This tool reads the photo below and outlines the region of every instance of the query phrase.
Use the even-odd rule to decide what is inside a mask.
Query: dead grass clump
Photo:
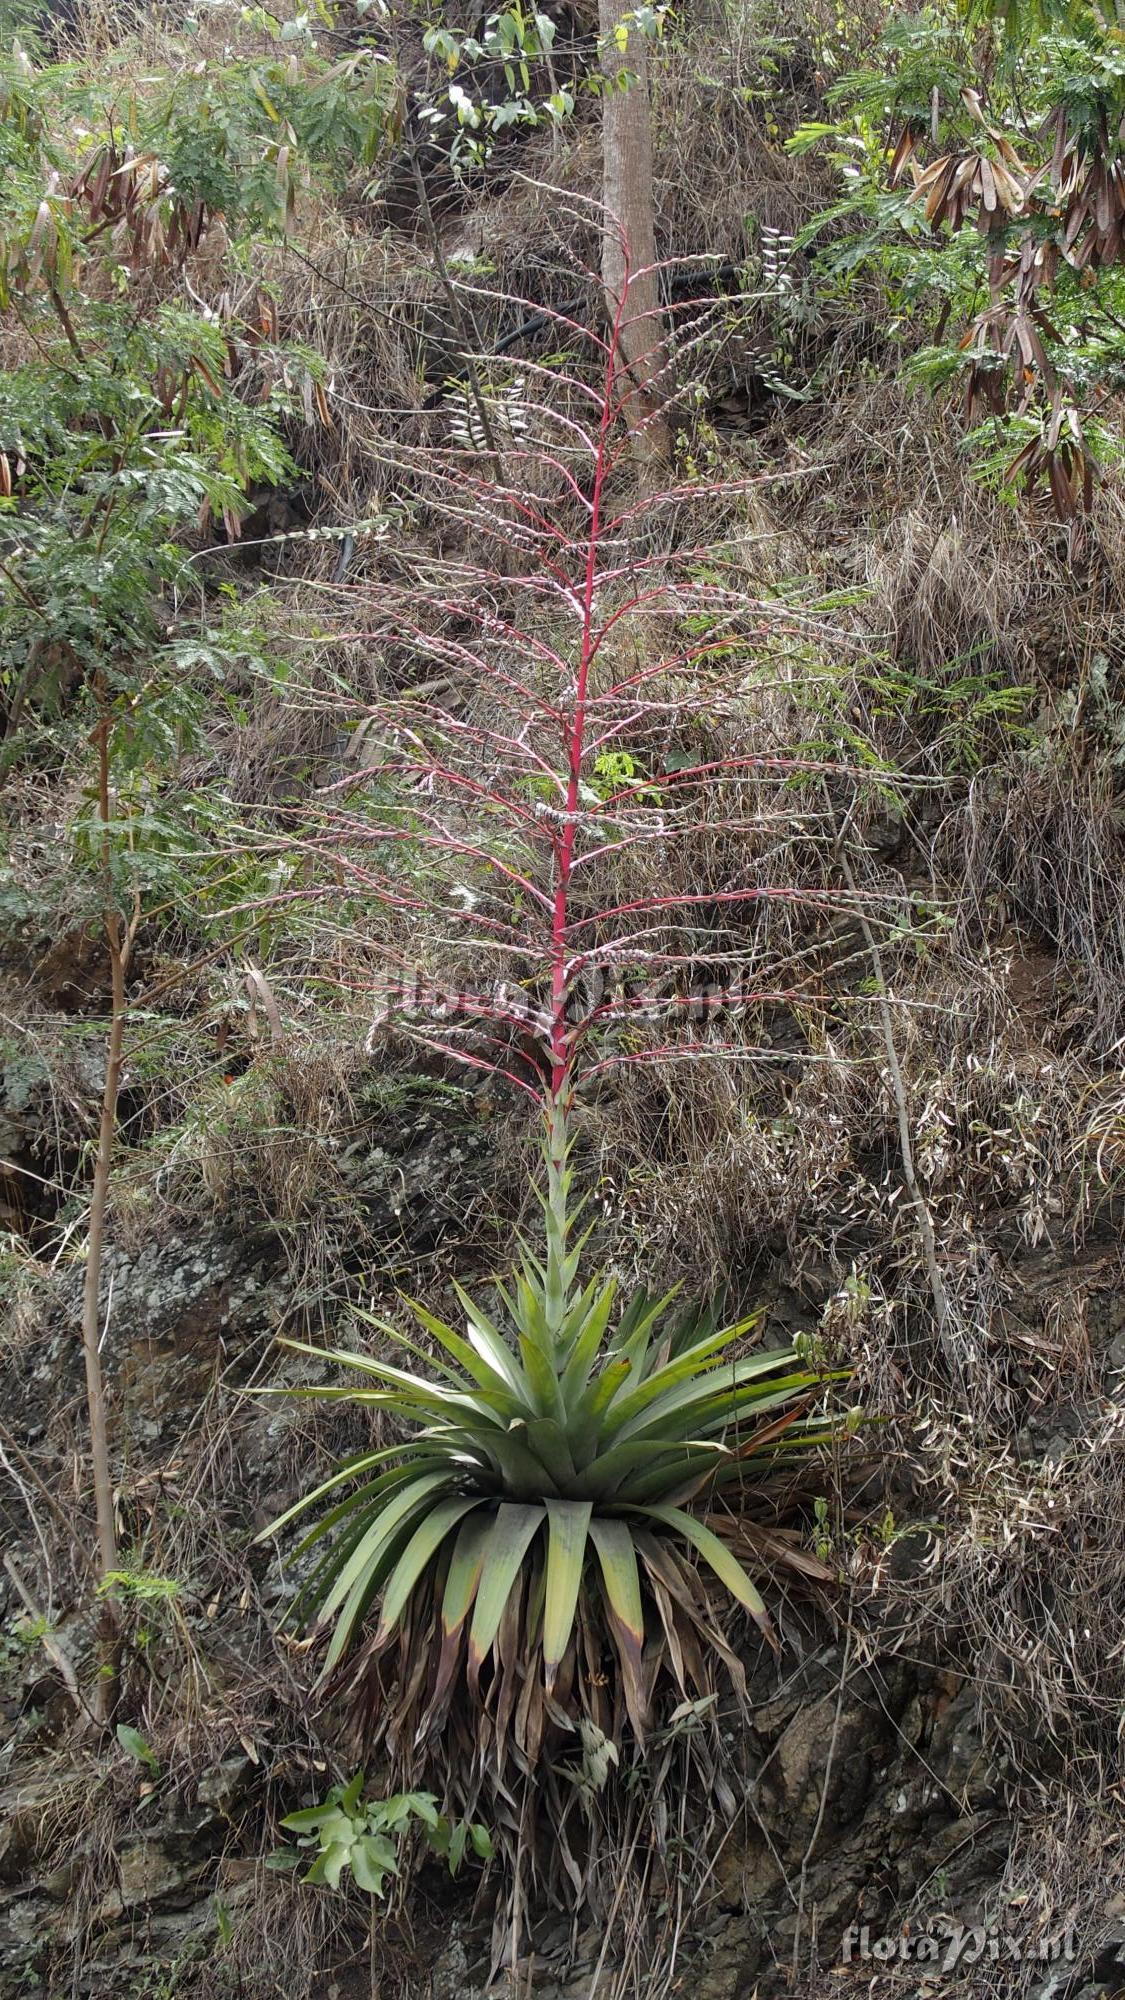
[[[191,1177],[197,1177],[200,1191],[217,1211],[237,1199],[255,1201],[261,1218],[283,1227],[311,1214],[320,1203],[341,1199],[344,1190],[332,1156],[338,1134],[352,1123],[340,1068],[318,1051],[265,1052],[239,1074],[211,1075],[187,1109],[184,1128],[176,1138],[167,1127],[161,1137],[169,1150],[163,1177],[166,1196],[187,1195]]]
[[[298,1889],[290,1872],[273,1872],[262,1858],[250,1860],[232,1857],[220,1872],[217,1894],[228,1913],[226,1934],[199,1973],[198,1983],[193,1989],[199,2000],[226,2000],[232,1990],[250,2000],[314,2000],[325,1991],[330,1966],[346,1976],[347,1965],[361,1966],[367,1954],[359,1916],[343,1895]],[[367,1987],[357,1976],[356,1994]],[[337,1992],[351,1991],[340,1983]]]
[[[607,1226],[624,1244],[644,1242],[644,1260],[659,1257],[659,1267],[703,1290],[747,1278],[767,1246],[794,1243],[813,1211],[819,1211],[826,1232],[830,1227],[825,1211],[837,1189],[848,1180],[851,1161],[848,1108],[855,1078],[847,1066],[797,1056],[766,1067],[754,1030],[745,1031],[744,1060],[723,1053],[733,1031],[721,1017],[704,1035],[697,1055],[625,1067],[599,1116],[598,1190]],[[708,1033],[715,1044],[715,1056],[707,1058]]]
[[[821,551],[821,567],[850,576],[869,591],[868,629],[888,642],[897,661],[927,674],[947,669],[952,661],[980,658],[983,648],[992,649],[1009,672],[1027,673],[1033,615],[1041,621],[1052,596],[1064,603],[1071,593],[1061,578],[1054,586],[1026,517],[1001,509],[973,478],[952,420],[937,421],[933,398],[904,384],[865,380],[847,350],[835,360],[822,397],[801,415],[818,476],[800,489],[803,532]]]
[[[1042,610],[1041,572],[1030,551],[1012,538],[1002,552],[995,544],[995,509],[982,507],[978,498],[975,523],[959,514],[942,519],[923,501],[891,520],[868,556],[867,580],[876,621],[885,612],[894,657],[928,673],[979,662],[984,651],[995,651],[1012,663],[1025,658],[1030,603]],[[971,531],[975,524],[983,531],[978,538]],[[932,417],[926,427],[932,437]]]
[[[1012,919],[1057,952],[1076,987],[1072,1035],[1111,1055],[1125,1029],[1125,916],[1119,891],[1125,856],[1120,817],[1119,775],[1110,757],[1077,745],[1074,755],[1051,736],[1002,775],[981,779],[943,829],[941,851],[965,854],[968,889],[960,920],[970,946],[993,914]]]
[[[921,1496],[938,1524],[927,1569],[910,1579],[911,1631],[939,1635],[953,1657],[963,1648],[986,1740],[1002,1751],[1009,1783],[1047,1792],[1061,1784],[1076,1799],[1097,1803],[1111,1781],[1125,1689],[1125,1651],[1120,1642],[1120,1616],[1125,1597],[1125,1560],[1116,1526],[1125,1496],[1125,1412],[1119,1404],[1094,1402],[1039,1456],[1022,1458],[1010,1448],[983,1447],[972,1426],[937,1413],[919,1427],[928,1465]]]
[[[829,173],[815,156],[786,157],[783,141],[790,135],[776,120],[773,99],[779,66],[785,65],[792,81],[800,75],[810,116],[821,100],[817,56],[801,28],[790,41],[782,28],[751,7],[732,8],[725,31],[716,36],[711,22],[670,38],[651,63],[655,147],[654,174],[661,227],[660,248],[664,256],[712,254],[741,264],[769,233],[790,238],[828,201]]]
[[[1051,1938],[1069,1927],[1074,1968],[1091,1972],[1096,1990],[1111,1993],[1119,1989],[1122,1922],[1125,1912],[1125,1848],[1122,1843],[1120,1804],[1111,1791],[1097,1799],[1076,1794],[1068,1785],[1045,1786],[1039,1799],[1020,1814],[1014,1829],[1013,1844],[1000,1894],[1031,1932]],[[1042,1968],[1029,1963],[995,1987],[985,1974],[979,1990],[990,1997],[992,1991],[1016,1995],[1042,1990]]]

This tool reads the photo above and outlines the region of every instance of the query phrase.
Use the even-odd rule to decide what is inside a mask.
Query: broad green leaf
[[[140,1732],[133,1726],[119,1722],[115,1732],[117,1741],[126,1752],[153,1772],[158,1772],[160,1768],[158,1760],[150,1745]]]
[[[611,1281],[600,1290],[579,1330],[561,1378],[562,1401],[568,1417],[579,1403],[587,1387],[591,1371],[607,1327],[616,1291],[615,1281]]]
[[[605,1282],[601,1272],[595,1271],[573,1301],[561,1328],[558,1343],[558,1354],[564,1367],[571,1359],[574,1343],[585,1324],[589,1313]]]
[[[732,1363],[723,1370],[708,1371],[701,1377],[683,1382],[625,1422],[621,1421],[620,1406],[614,1405],[605,1422],[622,1443],[642,1435],[668,1438],[704,1432],[714,1420],[721,1425],[740,1409],[751,1405],[763,1411],[785,1401],[792,1393],[806,1391],[814,1380],[806,1371],[778,1377],[771,1372],[779,1363],[771,1356],[768,1368],[749,1361]]]
[[[618,1488],[617,1500],[642,1504],[651,1499],[663,1504],[682,1505],[698,1491],[707,1488],[730,1459],[730,1451],[723,1443],[710,1440],[693,1440],[677,1448],[662,1461],[659,1469],[646,1472],[643,1468]]]
[[[310,1873],[309,1879],[313,1880],[317,1873],[334,1889],[338,1889],[344,1869],[349,1865],[352,1850],[351,1843],[335,1842],[323,1854]]]
[[[518,1360],[500,1330],[482,1308],[460,1284],[454,1281],[454,1291],[466,1314],[468,1337],[469,1341],[486,1363],[503,1376],[514,1393],[522,1399],[526,1398],[527,1388]]]
[[[620,1519],[590,1516],[589,1533],[597,1551],[610,1606],[638,1648],[643,1640],[644,1622],[636,1555],[628,1525]]]
[[[432,1411],[439,1420],[469,1410],[484,1421],[502,1421],[510,1400],[508,1396],[479,1389],[467,1382],[459,1382],[454,1386],[432,1382],[388,1364],[373,1362],[364,1356],[365,1371],[375,1374],[388,1383],[410,1404]]]
[[[336,1612],[331,1638],[321,1670],[321,1678],[325,1679],[347,1650],[357,1629],[386,1580],[403,1549],[413,1520],[424,1503],[414,1503],[409,1518],[384,1537],[378,1546],[372,1546],[369,1559],[357,1575],[345,1600]],[[369,1533],[367,1542],[373,1544],[373,1534]]]
[[[450,1367],[444,1356],[448,1350],[445,1339],[435,1334],[443,1351],[436,1356],[412,1339],[394,1324],[357,1306],[350,1308],[354,1318],[380,1332],[392,1345],[434,1369],[449,1383],[459,1389],[470,1389],[475,1379],[470,1372],[469,1378]],[[431,1332],[436,1328],[441,1329],[441,1336],[450,1335],[456,1345],[464,1346],[451,1328],[446,1327],[444,1322],[428,1315],[423,1322]],[[423,1311],[407,1296],[404,1301],[421,1321]]]
[[[330,1838],[334,1835],[341,1836],[347,1832],[350,1823],[338,1804],[324,1804],[317,1807],[300,1809],[284,1817],[279,1823],[286,1829],[300,1832],[313,1831],[327,1832]]]
[[[393,1468],[362,1487],[329,1510],[301,1540],[293,1552],[293,1559],[297,1560],[340,1523],[365,1514],[373,1502],[377,1509],[394,1491],[408,1483],[421,1472],[436,1469],[448,1470],[442,1458],[432,1454],[419,1457],[406,1465]]]
[[[579,1465],[585,1465],[597,1452],[610,1409],[632,1371],[632,1365],[627,1356],[608,1362],[579,1399],[571,1419],[574,1453]]]
[[[426,1828],[431,1830],[439,1824],[440,1816],[434,1795],[426,1792],[413,1792],[403,1796],[403,1803],[409,1814],[421,1819]]]
[[[416,1584],[435,1553],[464,1515],[482,1504],[478,1496],[456,1497],[443,1500],[426,1513],[400,1557],[386,1585],[381,1611],[377,1642],[385,1638],[398,1622]]]
[[[550,1477],[542,1462],[530,1447],[526,1423],[514,1421],[508,1431],[491,1433],[488,1446],[490,1461],[495,1467],[505,1494],[518,1500],[536,1500],[553,1489]]]
[[[704,1440],[675,1440],[666,1445],[655,1439],[645,1438],[617,1446],[594,1459],[584,1474],[584,1482],[595,1502],[604,1503],[612,1499],[633,1500],[644,1497],[644,1487],[651,1482],[657,1489],[657,1497],[687,1477],[700,1465],[704,1453],[708,1464],[718,1463],[719,1455],[715,1447]]]
[[[459,1529],[447,1575],[442,1605],[442,1623],[446,1634],[459,1629],[466,1619],[475,1597],[483,1564],[485,1546],[493,1523],[491,1515],[474,1513]]]
[[[643,1288],[635,1292],[617,1330],[610,1350],[614,1356],[626,1356],[631,1362],[639,1380],[653,1330],[679,1291],[678,1285],[653,1302]]]
[[[550,1418],[534,1418],[526,1425],[526,1433],[530,1447],[545,1469],[549,1479],[544,1484],[544,1497],[555,1487],[564,1495],[572,1490],[575,1477],[575,1465],[571,1453],[566,1426]]]
[[[450,1485],[450,1473],[442,1470],[428,1473],[401,1486],[384,1505],[377,1505],[371,1527],[360,1540],[325,1600],[322,1615],[329,1617],[349,1591],[372,1550],[388,1537],[413,1508]]]
[[[355,1624],[394,1560],[412,1517],[438,1493],[449,1488],[450,1476],[432,1472],[396,1493],[375,1519],[335,1581],[321,1608],[322,1623],[336,1615],[336,1623],[322,1672],[328,1673],[346,1648]]]
[[[497,1335],[494,1346],[481,1338],[465,1340],[453,1329],[412,1298],[408,1303],[420,1322],[449,1353],[460,1361],[470,1381],[506,1416],[526,1406],[527,1392],[517,1361]],[[480,1318],[468,1297],[455,1287],[468,1306],[470,1327],[479,1326]]]
[[[565,1421],[565,1413],[558,1376],[550,1358],[533,1339],[521,1331],[519,1338],[520,1353],[532,1398],[532,1411],[520,1414],[535,1415]]]
[[[335,1581],[379,1511],[379,1501],[369,1504],[361,1515],[349,1520],[347,1528],[318,1560],[310,1574],[298,1588],[289,1615],[294,1618],[309,1608],[318,1611]]]
[[[319,1359],[355,1369],[392,1385],[407,1409],[413,1406],[431,1413],[437,1418],[459,1409],[470,1409],[482,1417],[489,1415],[489,1406],[478,1394],[469,1392],[468,1387],[454,1389],[396,1368],[392,1365],[348,1350],[325,1351],[305,1343],[286,1338],[279,1343],[295,1351],[311,1355]]]
[[[597,1551],[607,1603],[616,1629],[624,1675],[624,1693],[631,1722],[639,1743],[643,1743],[645,1730],[645,1704],[641,1670],[641,1657],[644,1639],[644,1617],[636,1552],[629,1528],[623,1520],[591,1517],[588,1531]]]
[[[548,1540],[543,1627],[543,1651],[545,1682],[548,1694],[553,1690],[557,1671],[571,1636],[581,1582],[592,1509],[591,1503],[548,1500],[546,1506],[548,1525]]]
[[[350,1865],[357,1885],[368,1894],[379,1897],[383,1894],[386,1875],[398,1873],[398,1864],[395,1850],[392,1844],[385,1836],[367,1834],[354,1841],[350,1851]]]
[[[326,1495],[351,1479],[356,1478],[375,1465],[420,1447],[423,1440],[415,1439],[377,1451],[359,1453],[343,1463],[331,1477],[302,1497],[254,1538],[254,1547],[281,1531],[303,1512]]]
[[[355,1773],[342,1790],[339,1802],[342,1811],[350,1816],[354,1814],[362,1796],[366,1773],[361,1769]]]
[[[635,1510],[679,1534],[693,1546],[735,1599],[748,1611],[771,1644],[776,1644],[772,1624],[762,1597],[730,1550],[712,1530],[690,1513],[672,1506],[650,1504]]]
[[[498,1509],[488,1540],[469,1633],[469,1666],[474,1685],[484,1658],[493,1644],[511,1590],[527,1550],[545,1517],[544,1506],[504,1503]]]
[[[653,1406],[662,1407],[666,1396],[683,1385],[690,1387],[727,1372],[715,1365],[714,1358],[743,1334],[752,1322],[747,1322],[713,1334],[662,1368],[651,1374],[629,1395],[622,1398],[614,1413],[615,1425],[620,1428]],[[791,1367],[798,1358],[794,1349],[790,1347],[741,1359],[729,1364],[731,1381],[752,1379],[786,1365]]]
[[[747,1442],[698,1441],[692,1449],[696,1468],[672,1490],[665,1472],[659,1484],[638,1480],[628,1497],[640,1501],[651,1498],[673,1506],[684,1506],[706,1489],[713,1489],[730,1468],[745,1470],[752,1459],[769,1450],[788,1434],[799,1438],[809,1405],[809,1398],[795,1404],[772,1422],[758,1426]]]

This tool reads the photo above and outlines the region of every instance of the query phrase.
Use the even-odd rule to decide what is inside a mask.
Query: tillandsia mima
[[[395,1649],[410,1692],[411,1733],[427,1736],[441,1725],[460,1679],[478,1699],[486,1661],[498,1718],[507,1711],[520,1758],[535,1763],[552,1708],[564,1716],[577,1692],[583,1710],[610,1721],[594,1693],[607,1644],[633,1733],[643,1743],[661,1670],[669,1670],[684,1699],[709,1687],[702,1657],[712,1652],[740,1686],[743,1671],[713,1611],[699,1566],[748,1612],[770,1643],[776,1643],[767,1607],[745,1567],[703,1512],[782,1458],[825,1442],[832,1424],[814,1409],[827,1382],[848,1376],[812,1367],[797,1345],[742,1353],[759,1315],[719,1326],[711,1309],[675,1312],[673,1298],[636,1291],[618,1314],[615,1280],[581,1270],[588,1232],[574,1232],[573,1174],[563,1106],[547,1110],[543,1255],[521,1242],[519,1265],[492,1315],[458,1285],[465,1334],[413,1301],[410,1306],[430,1353],[385,1321],[369,1320],[388,1343],[379,1355],[287,1345],[349,1369],[362,1379],[352,1389],[309,1387],[296,1393],[348,1399],[401,1421],[406,1433],[400,1443],[358,1454],[272,1526],[271,1534],[342,1490],[300,1545],[302,1554],[332,1538],[301,1594],[301,1605],[332,1630],[323,1668],[329,1675],[362,1637],[367,1614],[378,1604],[377,1626],[359,1652],[361,1674]],[[646,1601],[662,1645],[646,1647]]]
[[[486,1305],[457,1285],[458,1326],[411,1300],[412,1330],[372,1317],[373,1351],[302,1349],[354,1379],[276,1392],[354,1401],[396,1426],[398,1439],[358,1453],[273,1525],[320,1510],[300,1552],[319,1556],[297,1605],[327,1638],[323,1674],[352,1700],[365,1744],[386,1743],[407,1767],[426,1743],[440,1747],[446,1777],[465,1767],[459,1805],[467,1807],[486,1763],[498,1774],[552,1770],[566,1731],[643,1745],[660,1716],[715,1697],[717,1668],[739,1689],[745,1671],[723,1621],[732,1599],[774,1644],[768,1607],[751,1573],[782,1563],[824,1580],[824,1564],[746,1509],[747,1495],[834,1434],[830,1389],[848,1375],[797,1344],[758,1348],[759,1314],[722,1322],[716,1305],[687,1310],[643,1287],[619,1303],[615,1279],[595,1266],[577,1178],[577,1132],[592,1079],[661,1056],[741,1062],[748,1048],[710,1018],[663,1043],[614,970],[639,968],[666,992],[705,937],[708,965],[762,1005],[792,996],[776,990],[786,939],[773,943],[777,913],[816,932],[827,911],[852,908],[857,892],[809,888],[784,877],[770,843],[794,822],[793,783],[843,770],[746,737],[759,688],[817,628],[817,617],[749,593],[739,538],[677,552],[673,520],[684,501],[738,510],[750,481],[636,490],[632,386],[621,343],[631,295],[626,282],[615,325],[603,337],[559,318],[559,336],[583,346],[585,364],[526,366],[519,426],[500,465],[455,447],[414,452],[409,476],[460,537],[461,553],[435,568],[396,550],[377,600],[380,638],[425,669],[361,711],[365,767],[336,786],[306,849],[337,869],[324,890],[360,912],[366,895],[409,925],[415,961],[461,1003],[429,1021],[405,1014],[396,1025],[420,1047],[464,1061],[530,1097],[542,1127],[542,1244],[519,1241],[517,1267]],[[705,348],[719,311],[712,302],[680,320],[667,367]]]

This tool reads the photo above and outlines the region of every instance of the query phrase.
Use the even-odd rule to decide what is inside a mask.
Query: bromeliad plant
[[[274,1524],[273,1533],[344,1486],[355,1488],[317,1523],[301,1546],[304,1553],[337,1531],[301,1595],[332,1632],[324,1672],[341,1662],[379,1600],[378,1624],[362,1653],[362,1684],[392,1654],[399,1699],[388,1724],[394,1742],[429,1736],[443,1725],[462,1677],[474,1699],[492,1662],[483,1706],[502,1761],[509,1731],[518,1764],[534,1766],[550,1722],[579,1709],[607,1736],[618,1736],[625,1708],[637,1742],[643,1742],[657,1684],[666,1672],[687,1701],[711,1691],[708,1654],[720,1658],[740,1688],[743,1669],[723,1637],[692,1555],[776,1644],[764,1601],[739,1558],[690,1503],[713,1502],[780,1457],[825,1440],[831,1428],[810,1410],[826,1379],[792,1346],[736,1356],[757,1318],[719,1327],[708,1310],[672,1315],[672,1298],[635,1293],[614,1324],[615,1284],[597,1273],[581,1281],[584,1235],[573,1237],[572,1167],[561,1107],[553,1106],[546,1139],[545,1255],[523,1244],[514,1281],[498,1288],[502,1310],[495,1318],[458,1286],[465,1336],[418,1304],[411,1308],[438,1351],[433,1376],[417,1372],[430,1359],[390,1324],[372,1320],[409,1365],[339,1349],[332,1358],[370,1383],[351,1391],[314,1386],[301,1393],[351,1399],[401,1420],[409,1432],[401,1444],[360,1454]]]
[[[544,1130],[544,1246],[520,1245],[519,1269],[487,1307],[458,1289],[463,1330],[416,1304],[413,1334],[376,1320],[376,1352],[302,1350],[359,1379],[276,1392],[349,1399],[402,1429],[401,1441],[360,1452],[274,1526],[324,1506],[301,1551],[317,1559],[298,1601],[326,1642],[326,1683],[351,1701],[365,1749],[385,1744],[409,1783],[429,1764],[463,1812],[486,1784],[503,1841],[526,1852],[531,1819],[579,1740],[603,1770],[628,1730],[640,1746],[680,1708],[709,1710],[723,1669],[738,1689],[743,1672],[723,1624],[733,1603],[773,1637],[753,1571],[788,1558],[809,1577],[829,1573],[776,1529],[746,1520],[746,1491],[831,1433],[824,1371],[799,1348],[754,1349],[755,1324],[640,1293],[619,1308],[611,1278],[588,1268],[574,1149],[583,1097],[621,1069],[682,1054],[730,1066],[753,1052],[757,1010],[816,996],[837,918],[856,898],[833,884],[820,790],[852,767],[792,755],[787,690],[829,628],[817,612],[748,585],[745,483],[702,484],[694,474],[637,498],[629,416],[637,397],[621,338],[632,306],[628,275],[615,324],[605,332],[541,311],[575,361],[492,365],[492,440],[389,445],[405,526],[381,558],[339,679],[324,669],[324,632],[306,698],[355,733],[358,763],[258,846],[286,872],[275,900],[323,935],[322,964],[348,946],[347,981],[375,999],[377,1023],[530,1096]],[[713,352],[710,329],[686,305],[667,350],[670,368]],[[441,522],[444,554],[411,539],[415,519]],[[715,314],[720,342],[738,311],[725,299]],[[357,640],[374,685],[356,687]],[[694,532],[718,514],[723,537]],[[667,1042],[647,1024],[671,1021]],[[712,1021],[728,1005],[737,1026]]]

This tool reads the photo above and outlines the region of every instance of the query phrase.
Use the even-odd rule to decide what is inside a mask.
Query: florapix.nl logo
[[[851,1925],[841,1939],[840,1959],[843,1964],[864,1963],[891,1965],[927,1966],[933,1971],[951,1974],[979,1964],[999,1965],[1073,1963],[1078,1955],[1077,1935],[1073,1924],[1019,1928],[1000,1923],[968,1925],[942,1915],[904,1923],[899,1929],[880,1934],[869,1925]]]

